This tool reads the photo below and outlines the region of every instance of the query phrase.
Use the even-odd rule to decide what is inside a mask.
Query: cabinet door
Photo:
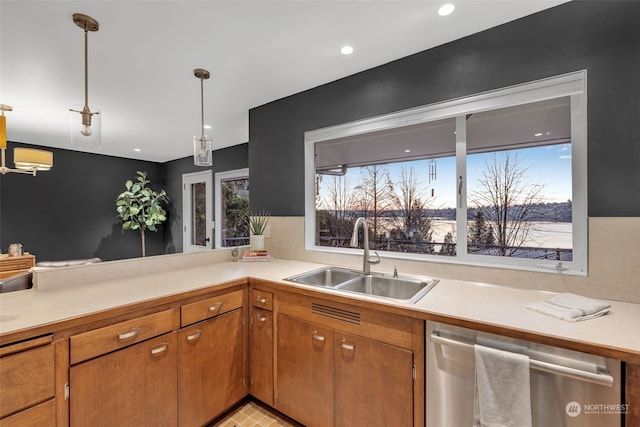
[[[176,333],[173,332],[79,364],[70,368],[70,426],[75,427],[152,426],[175,426],[177,422],[177,379],[176,366],[177,360]]]
[[[236,310],[179,330],[179,344],[178,371],[179,384],[178,401],[179,413],[178,418],[180,426],[199,426],[204,425],[246,396],[243,320],[243,309]]]
[[[0,418],[12,413],[31,407],[43,401],[54,397],[55,389],[54,344],[50,343],[52,338],[48,336],[45,340],[48,344],[0,357]],[[11,347],[18,348],[18,344],[2,350],[11,350]],[[31,340],[37,344],[39,340]]]
[[[252,307],[250,339],[250,358],[251,380],[250,386],[252,395],[266,404],[273,406],[273,313],[269,311]]]
[[[277,366],[276,377],[276,408],[291,417],[306,425],[317,427],[333,425],[333,350],[332,345],[333,333],[331,329],[319,327],[284,315],[279,315],[277,319],[277,349],[276,362]],[[363,425],[358,423],[351,425]],[[351,395],[350,400],[355,397]]]
[[[413,426],[413,352],[389,345],[336,331],[334,340],[335,354],[335,426]]]

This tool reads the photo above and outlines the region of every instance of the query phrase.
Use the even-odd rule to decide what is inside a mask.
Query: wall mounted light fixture
[[[212,138],[204,133],[205,126],[204,125],[204,112],[203,89],[203,83],[204,79],[209,79],[210,74],[207,70],[198,68],[194,70],[194,76],[200,79],[201,87],[201,137],[194,137],[194,164],[197,166],[212,166]]]
[[[88,31],[95,32],[99,30],[99,23],[94,19],[84,14],[76,13],[73,16],[73,22],[84,31],[84,73],[85,77],[84,94],[84,105],[74,105],[70,108],[71,114],[71,143],[80,146],[87,148],[99,148],[101,144],[101,119],[100,110],[94,107],[88,105]]]
[[[14,148],[14,156],[15,170],[6,166],[5,152],[7,147],[6,128],[6,117],[3,112],[13,110],[11,106],[0,104],[0,147],[1,155],[0,174],[4,175],[11,172],[17,173],[30,174],[35,176],[38,171],[49,171],[53,165],[53,153],[48,151],[35,149],[23,148]]]

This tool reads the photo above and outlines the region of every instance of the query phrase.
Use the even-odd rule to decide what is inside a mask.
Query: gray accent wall
[[[141,244],[139,231],[123,231],[115,209],[115,201],[118,194],[125,190],[124,184],[127,179],[135,179],[137,170],[146,171],[154,190],[166,189],[170,202],[168,208],[168,220],[155,232],[146,232],[147,256],[182,252],[182,174],[207,170],[193,165],[192,156],[164,163],[142,161],[62,149],[50,149],[54,154],[54,166],[51,171],[39,173],[36,177],[14,174],[0,175],[0,249],[6,254],[9,243],[23,243],[25,251],[33,253],[38,261],[52,261],[98,257],[106,261],[141,256]],[[248,167],[247,143],[214,151],[213,156],[213,173]],[[41,147],[19,143],[9,142],[7,153],[7,163],[13,166],[13,147],[20,146],[35,148]]]
[[[640,77],[640,1],[581,1],[577,0],[485,31],[255,108],[250,111],[249,164],[252,178],[251,211],[265,209],[278,216],[304,216],[304,132],[361,119],[580,70],[587,69],[588,95],[588,208],[590,216],[640,216]]]
[[[9,243],[23,243],[24,250],[36,255],[36,261],[52,261],[98,257],[107,260],[141,257],[141,242],[140,233],[136,231],[123,231],[116,212],[115,199],[125,189],[124,183],[128,179],[135,179],[137,170],[146,171],[152,188],[159,190],[162,183],[162,164],[61,149],[49,149],[54,154],[54,165],[51,171],[38,173],[36,177],[12,173],[0,177],[0,247],[5,254]],[[163,232],[162,227],[157,233],[146,232],[146,247],[148,255],[164,254]],[[9,142],[7,153],[7,164],[13,165],[13,147],[20,146],[35,148],[41,147]]]

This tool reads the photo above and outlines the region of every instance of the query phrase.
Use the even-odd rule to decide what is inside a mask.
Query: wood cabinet
[[[235,290],[200,299],[191,298],[178,306],[114,323],[73,335],[69,338],[71,363],[69,384],[70,396],[70,425],[74,427],[95,426],[203,426],[247,396],[247,361],[246,350],[247,338],[245,289]]]
[[[35,256],[27,253],[23,254],[25,255],[20,256],[16,256],[0,255],[0,278],[4,278],[12,276],[20,273],[25,272],[35,265]]]
[[[177,425],[177,341],[174,322],[175,313],[172,309],[159,312],[72,336],[70,340],[70,358],[73,364],[70,369],[69,391],[70,423],[71,427],[98,426],[138,426],[142,425],[173,426]]]
[[[176,333],[172,332],[126,348],[73,366],[70,370],[70,423],[71,427],[100,426],[108,427],[117,426],[121,427],[146,425],[161,426],[175,426],[177,422],[177,403],[176,395],[177,387],[176,364],[177,360]]]
[[[423,325],[421,321],[378,311],[310,297],[282,293],[277,295],[278,301],[276,327],[275,408],[306,425],[321,426],[349,426],[356,425],[379,426],[416,426],[424,424],[424,404]]]
[[[4,427],[17,426],[56,426],[55,377],[55,357],[53,336],[46,336],[0,348],[0,426]]]
[[[399,308],[300,289],[291,289],[268,281],[253,280],[249,290],[242,282],[122,307],[11,335],[5,335],[0,351],[0,427],[107,426],[200,426],[218,416],[249,392],[255,397],[308,426],[424,426],[425,379],[424,374],[424,322]],[[626,364],[626,425],[640,427],[640,412],[634,403],[640,398],[640,365],[630,358]],[[66,382],[69,386],[69,401],[63,397]],[[250,389],[246,380],[249,364],[251,377]]]
[[[250,318],[250,343],[249,347],[250,355],[250,392],[254,397],[273,407],[273,371],[274,367],[273,360],[273,314],[272,310],[273,306],[273,293],[258,289],[252,289],[250,293],[250,303],[251,307]]]
[[[179,349],[178,360],[178,426],[203,426],[237,403],[247,394],[246,375],[246,337],[244,326],[243,291],[235,291],[182,307],[182,321],[201,321],[182,328],[178,334]],[[204,317],[209,319],[200,320]]]
[[[335,420],[335,426],[376,425],[413,426],[413,371],[414,359],[411,351],[353,335],[336,332],[334,336]],[[356,401],[363,404],[353,404],[354,396]]]
[[[640,427],[640,365],[638,364],[626,363],[625,369],[626,399],[627,409],[625,421],[627,427]]]
[[[306,425],[320,427],[333,425],[334,402],[333,349],[333,331],[329,328],[319,327],[310,323],[281,314],[278,318],[277,351],[277,370],[276,375],[277,381],[276,408],[282,412]]]

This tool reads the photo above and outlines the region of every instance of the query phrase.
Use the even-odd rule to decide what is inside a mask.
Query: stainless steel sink
[[[358,277],[363,273],[349,269],[337,267],[325,267],[320,269],[315,270],[305,273],[284,279],[287,280],[308,285],[328,287],[333,287]]]
[[[439,282],[435,279],[404,276],[395,277],[378,273],[365,274],[361,272],[345,268],[329,266],[283,279],[290,281],[303,284],[322,287],[330,287],[338,290],[363,294],[406,302],[415,303],[427,293]]]
[[[432,289],[438,282],[438,280],[432,279],[417,279],[405,277],[394,277],[369,274],[348,281],[336,287],[342,290],[354,292],[409,302],[416,302]]]

